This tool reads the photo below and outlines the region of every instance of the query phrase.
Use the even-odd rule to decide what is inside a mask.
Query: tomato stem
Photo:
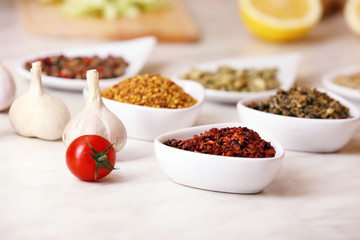
[[[98,172],[100,167],[102,167],[108,170],[114,170],[118,169],[114,167],[110,161],[108,161],[106,153],[109,151],[114,144],[110,144],[103,152],[100,152],[94,149],[94,148],[90,143],[86,137],[86,141],[88,142],[89,146],[93,152],[93,154],[89,152],[87,152],[93,159],[94,160],[96,165],[95,176],[95,181],[97,178]]]
[[[107,160],[107,156],[105,155],[103,156],[101,156],[97,159],[100,161],[102,161]]]

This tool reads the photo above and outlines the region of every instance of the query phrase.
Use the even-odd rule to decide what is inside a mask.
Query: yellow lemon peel
[[[351,30],[352,31],[357,34],[360,35],[360,0],[348,0],[345,5],[344,12],[345,17],[345,21],[348,26]]]
[[[239,13],[244,24],[250,32],[262,39],[278,42],[286,42],[295,41],[304,38],[316,24],[320,21],[323,10],[320,0],[238,0],[239,8]]]

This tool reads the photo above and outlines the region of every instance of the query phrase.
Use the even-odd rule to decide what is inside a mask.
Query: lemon
[[[320,0],[238,0],[239,13],[245,26],[255,35],[263,39],[278,42],[286,42],[295,41],[304,38],[309,32],[321,19],[323,8]]]
[[[345,21],[350,29],[355,33],[359,35],[360,35],[360,0],[348,0],[345,5],[344,12],[345,17]]]

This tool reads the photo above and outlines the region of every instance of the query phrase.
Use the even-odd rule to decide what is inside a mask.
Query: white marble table
[[[260,194],[252,195],[228,194],[194,189],[174,183],[162,172],[154,155],[152,142],[129,139],[126,146],[118,155],[118,169],[101,182],[93,183],[79,181],[70,174],[66,167],[64,157],[65,149],[61,141],[46,141],[21,137],[14,133],[9,123],[7,113],[0,112],[0,239],[35,239],[226,239],[360,239],[360,131],[358,130],[350,143],[338,152],[330,154],[319,154],[287,151],[282,169],[275,181]],[[336,67],[357,64],[360,60],[360,39],[348,30],[341,15],[324,20],[304,41],[285,45],[262,42],[249,35],[238,20],[235,0],[187,1],[202,31],[203,40],[194,44],[158,44],[142,72],[156,72],[167,75],[186,64],[222,58],[283,53],[298,51],[304,54],[297,80],[299,85],[320,86],[319,80],[322,73]],[[18,57],[41,50],[55,49],[61,47],[71,47],[102,42],[98,40],[49,38],[31,35],[24,31],[13,2],[9,0],[1,0],[0,5],[0,59],[14,74],[17,85],[17,95],[21,94],[28,89],[28,81],[21,78],[14,72]],[[238,120],[235,106],[207,102],[195,125]],[[48,92],[63,99],[74,116],[84,105],[81,93],[48,89]]]

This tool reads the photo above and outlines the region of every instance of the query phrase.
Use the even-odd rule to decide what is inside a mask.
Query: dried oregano
[[[238,70],[227,66],[221,66],[214,72],[207,71],[203,71],[198,69],[193,69],[189,72],[181,75],[180,78],[185,79],[196,81],[203,85],[205,88],[218,90],[231,91],[251,92],[262,91],[278,88],[279,86],[279,82],[277,78],[277,68],[251,69],[242,69]]]
[[[332,98],[325,93],[321,92],[314,88],[301,87],[293,86],[290,90],[286,91],[281,89],[277,91],[276,95],[272,96],[268,99],[260,102],[253,102],[248,105],[248,107],[258,110],[270,113],[287,116],[306,118],[327,119],[341,119],[350,118],[349,109]]]

